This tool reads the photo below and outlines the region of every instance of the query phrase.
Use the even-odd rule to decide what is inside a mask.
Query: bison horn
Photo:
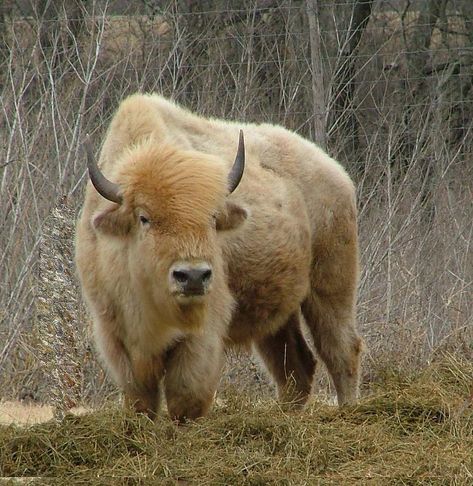
[[[245,152],[243,131],[240,129],[239,138],[239,142],[237,154],[233,165],[229,174],[228,180],[229,186],[229,193],[232,193],[238,186],[242,178],[245,166]]]
[[[122,197],[120,193],[120,189],[118,185],[108,180],[100,170],[95,161],[89,135],[87,135],[86,138],[85,145],[87,156],[87,163],[89,175],[91,181],[98,193],[108,200],[118,204],[122,204]]]

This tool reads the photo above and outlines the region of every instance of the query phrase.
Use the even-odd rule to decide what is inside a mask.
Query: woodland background
[[[207,0],[199,1],[3,0],[0,8],[0,398],[75,403],[82,400],[99,401],[113,392],[89,345],[86,322],[71,258],[74,223],[86,180],[83,140],[89,132],[97,150],[113,113],[122,97],[137,91],[157,91],[204,115],[255,122],[279,123],[320,144],[346,167],[358,187],[362,269],[357,324],[367,343],[363,380],[374,380],[381,364],[415,370],[446,354],[472,359],[473,205],[472,119],[473,111],[473,5],[469,0],[395,1],[342,0]],[[250,374],[251,387],[263,380],[251,360],[230,356],[227,377],[235,380],[235,374]],[[318,386],[331,387],[323,376]]]

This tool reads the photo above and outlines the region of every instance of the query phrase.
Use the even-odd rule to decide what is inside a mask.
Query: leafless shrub
[[[76,320],[86,321],[73,280],[70,257],[63,252],[72,245],[72,220],[79,205],[86,173],[80,146],[87,131],[98,145],[118,100],[138,90],[160,92],[205,115],[278,123],[318,141],[322,129],[329,152],[343,163],[358,183],[362,269],[359,304],[359,325],[368,343],[367,375],[373,372],[380,361],[393,361],[404,366],[420,366],[444,349],[472,355],[473,216],[471,123],[473,103],[472,16],[463,2],[377,2],[368,13],[370,22],[354,23],[357,2],[261,1],[248,2],[160,2],[152,17],[139,13],[115,16],[106,2],[91,2],[87,11],[69,10],[66,2],[53,17],[12,15],[1,23],[5,45],[0,58],[0,321],[0,358],[2,394],[15,397],[26,393],[45,399],[44,363],[56,367],[59,343],[64,343],[66,360],[57,369],[74,377],[70,396],[57,395],[62,402],[81,394],[89,399],[105,396],[112,390],[87,349],[84,327],[79,333]],[[38,266],[61,262],[69,268],[54,267],[45,287]],[[315,3],[321,42],[310,42]],[[50,305],[52,320],[37,320],[38,305]],[[58,309],[73,303],[72,328]],[[55,385],[65,386],[66,374],[54,374]],[[55,206],[62,196],[67,196],[68,206]],[[58,228],[65,229],[64,242],[59,235]],[[423,11],[430,4],[438,10]]]

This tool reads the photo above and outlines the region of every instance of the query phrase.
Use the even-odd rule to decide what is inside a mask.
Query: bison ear
[[[132,226],[132,217],[123,211],[123,207],[114,204],[94,214],[91,221],[92,225],[96,230],[110,235],[121,236],[128,234]]]
[[[217,231],[223,231],[232,230],[237,228],[247,219],[248,215],[247,210],[240,206],[232,202],[227,201],[223,210],[219,212],[216,216],[216,227]]]

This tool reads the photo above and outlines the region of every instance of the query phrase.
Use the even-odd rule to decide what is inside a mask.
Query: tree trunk
[[[313,114],[314,136],[315,140],[322,148],[326,149],[326,116],[327,110],[323,76],[323,60],[321,46],[321,36],[319,20],[319,4],[318,0],[306,0],[306,8],[309,26],[310,53],[312,76],[312,94]]]
[[[0,1],[0,67],[7,61],[8,55],[8,17],[7,12],[12,9],[7,0],[2,0],[4,1]],[[0,74],[0,89],[2,86],[2,77]],[[2,69],[2,72],[5,73],[7,69]]]
[[[329,136],[333,134],[340,152],[343,153],[345,159],[355,161],[359,158],[359,125],[356,115],[356,110],[354,98],[355,93],[356,63],[356,58],[362,35],[369,21],[374,1],[354,0],[349,24],[345,44],[339,56],[335,70],[332,91],[334,97],[332,122],[329,131]]]
[[[429,2],[423,2],[414,28],[406,43],[407,70],[406,89],[409,101],[404,114],[404,130],[402,134],[399,155],[394,162],[399,163],[398,178],[403,176],[413,160],[420,165],[422,182],[421,191],[421,202],[424,209],[423,216],[424,221],[430,225],[435,217],[435,207],[432,201],[432,191],[435,184],[435,177],[434,170],[435,162],[433,154],[427,154],[424,148],[429,142],[430,130],[425,129],[425,123],[431,123],[430,118],[435,110],[430,100],[432,92],[430,80],[430,75],[433,71],[430,61],[430,48],[433,32],[442,12],[445,12],[446,0],[433,0]]]

